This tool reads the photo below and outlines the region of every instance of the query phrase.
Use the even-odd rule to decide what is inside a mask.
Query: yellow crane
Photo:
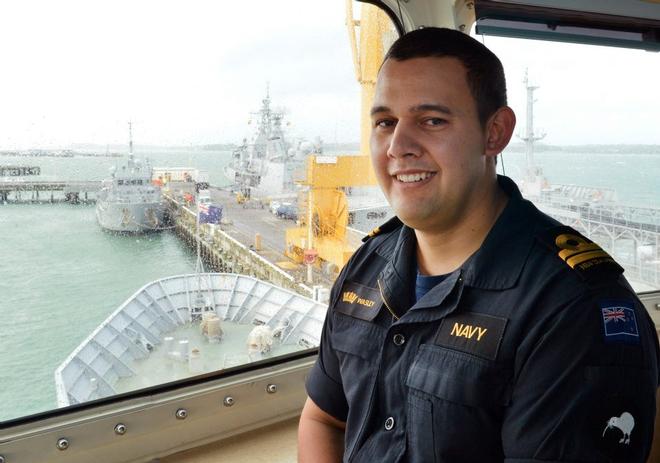
[[[361,87],[361,130],[360,153],[356,155],[324,156],[308,156],[305,179],[298,183],[308,188],[299,200],[300,226],[286,230],[286,253],[293,261],[308,264],[308,281],[311,282],[311,266],[316,265],[329,274],[338,271],[348,260],[356,248],[347,241],[346,230],[348,223],[348,204],[345,192],[349,188],[376,185],[376,179],[371,166],[369,154],[370,110],[373,101],[377,74],[385,49],[395,37],[394,29],[387,15],[373,5],[361,4],[360,20],[354,19],[352,0],[347,0],[346,20],[353,57],[356,78]]]
[[[370,112],[373,101],[377,76],[385,51],[397,37],[391,21],[382,10],[372,5],[366,4],[361,4],[360,20],[355,20],[353,10],[353,0],[346,0],[346,22],[351,47],[356,79],[361,87],[361,128],[360,155],[369,156],[370,119]]]

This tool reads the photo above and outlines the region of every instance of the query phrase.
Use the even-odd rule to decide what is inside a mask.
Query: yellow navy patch
[[[589,279],[595,276],[612,275],[617,275],[623,273],[623,268],[615,262],[613,258],[598,245],[570,227],[565,226],[561,226],[546,231],[539,235],[538,237],[542,242],[556,253],[569,267],[575,271],[584,279]]]
[[[477,342],[480,342],[483,336],[488,332],[488,328],[480,326],[460,323],[454,322],[449,336],[454,336],[461,337],[469,339],[476,339]]]
[[[470,312],[458,312],[450,315],[443,320],[433,342],[438,345],[452,349],[466,352],[490,360],[496,360],[508,320],[504,318],[482,313]]]

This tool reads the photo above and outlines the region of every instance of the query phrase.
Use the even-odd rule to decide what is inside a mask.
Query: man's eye
[[[393,120],[385,119],[379,119],[381,120],[376,120],[374,124],[375,127],[386,128],[391,127],[395,125],[395,123]]]
[[[430,126],[434,126],[432,127],[444,125],[447,121],[445,119],[439,118],[429,118],[424,120],[424,124]]]

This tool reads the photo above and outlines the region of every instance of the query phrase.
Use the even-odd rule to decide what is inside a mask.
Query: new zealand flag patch
[[[604,338],[606,342],[612,342],[632,344],[639,344],[640,341],[638,328],[636,320],[633,301],[628,300],[605,300],[600,302],[600,308],[602,316],[604,333]]]

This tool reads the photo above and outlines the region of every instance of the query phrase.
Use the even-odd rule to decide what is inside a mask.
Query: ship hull
[[[122,233],[145,233],[157,231],[162,229],[164,225],[164,206],[161,202],[138,203],[121,203],[102,201],[97,201],[96,210],[96,215],[99,225],[104,229],[108,231]]]
[[[274,162],[267,162],[264,167],[265,175],[258,176],[242,172],[231,165],[225,166],[224,170],[224,174],[229,181],[236,187],[249,188],[252,196],[262,198],[280,195],[288,193],[294,193],[296,190],[293,180],[293,172],[295,168],[300,167],[292,162],[288,164]]]

